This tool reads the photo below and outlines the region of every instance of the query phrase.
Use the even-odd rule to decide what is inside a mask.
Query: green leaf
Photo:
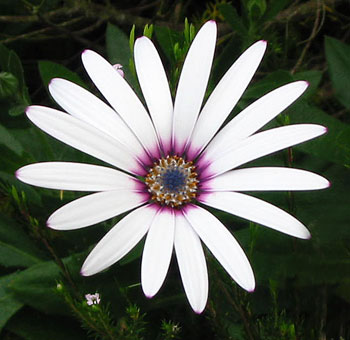
[[[297,81],[298,80],[304,80],[309,82],[309,86],[303,97],[305,98],[309,98],[311,96],[316,92],[319,85],[321,81],[323,75],[321,71],[311,70],[313,71],[306,71],[297,73],[293,75],[293,80]]]
[[[34,244],[24,231],[14,221],[9,219],[2,215],[0,215],[0,263],[2,266],[9,267],[14,266],[27,267],[37,263],[41,262],[43,257]]]
[[[15,277],[16,277],[17,273],[12,273],[14,274],[7,275],[0,278],[0,331],[8,321],[18,310],[22,308],[23,303],[14,298],[12,294],[7,291],[7,287]]]
[[[62,280],[62,274],[60,269],[56,263],[52,261],[45,262],[42,262],[20,272],[9,288],[16,298],[26,304],[36,309],[45,313],[65,315],[69,313],[68,308],[65,304],[60,295],[56,293],[57,281]],[[74,282],[78,282],[80,278],[79,272],[82,261],[82,256],[79,254],[63,259],[63,262],[67,267],[73,278]]]
[[[10,116],[15,117],[23,114],[28,106],[28,104],[19,104],[21,105],[16,105],[11,107],[8,112]]]
[[[248,0],[248,1],[246,4],[246,5],[248,12],[249,17],[251,21],[257,21],[263,16],[266,11],[266,6],[267,8],[266,1],[264,0]]]
[[[236,107],[236,111],[237,109],[241,110],[253,101],[257,100],[257,99],[271,91],[281,86],[289,83],[293,81],[293,78],[290,73],[284,70],[279,70],[271,73],[267,76],[255,83],[254,83],[248,87],[243,96]]]
[[[106,47],[108,59],[111,64],[120,64],[123,66],[123,70],[125,77],[132,86],[133,88],[137,88],[137,83],[129,67],[130,61],[132,57],[130,50],[130,45],[129,40],[125,33],[115,25],[108,23],[107,27],[106,36]]]
[[[19,156],[21,156],[23,152],[23,148],[20,142],[16,139],[13,136],[5,127],[0,124],[0,144],[2,144],[8,148]]]
[[[39,70],[44,86],[47,88],[48,85],[53,78],[61,78],[69,80],[83,87],[86,87],[86,85],[83,81],[79,76],[79,75],[62,65],[49,61],[39,61]]]
[[[322,261],[325,257],[336,263],[333,254],[342,254],[342,258],[337,260],[341,261],[345,260],[349,261],[348,248],[350,241],[349,217],[348,208],[350,205],[350,197],[349,193],[350,189],[350,169],[334,164],[332,164],[327,170],[323,170],[321,174],[327,178],[331,183],[331,187],[325,190],[303,193],[299,193],[295,196],[298,207],[298,216],[311,230],[313,240],[317,248],[323,246],[328,248],[322,251],[323,256]],[[350,271],[344,271],[338,274],[348,273]]]
[[[0,62],[1,70],[5,72],[11,73],[16,79],[18,83],[18,90],[16,93],[16,100],[17,104],[24,105],[30,105],[30,99],[27,88],[25,84],[24,75],[22,64],[19,58],[15,52],[11,50],[0,44]]]
[[[269,74],[269,75],[265,77],[261,80],[249,86],[244,94],[244,99],[253,99],[255,100],[259,98],[263,95],[281,86],[293,81],[293,78],[289,72],[284,70],[279,70]]]
[[[325,37],[325,48],[326,58],[328,63],[330,76],[335,92],[336,97],[346,108],[350,109],[350,98],[349,94],[350,86],[350,45],[345,44],[339,40],[329,37]]]
[[[129,64],[129,60],[131,57],[129,42],[128,38],[124,32],[116,26],[108,22],[106,34],[106,47],[108,58],[111,64],[115,64],[119,63],[125,66]]]
[[[4,98],[13,97],[16,93],[17,95],[18,87],[19,87],[17,78],[11,73],[7,72],[0,72],[0,99],[6,99]]]
[[[155,35],[160,46],[163,52],[168,60],[171,64],[174,64],[176,60],[175,59],[174,48],[175,44],[183,41],[183,37],[181,33],[173,30],[168,27],[159,26],[155,26]]]
[[[30,100],[27,88],[25,84],[23,67],[21,62],[19,58],[15,52],[14,51],[10,51],[8,62],[8,71],[12,73],[17,79],[19,83],[19,87],[20,95],[21,99],[26,103],[29,104]]]
[[[8,66],[8,62],[9,58],[10,50],[2,44],[0,44],[0,66],[2,71],[10,72],[9,71]]]
[[[350,304],[350,283],[348,278],[346,281],[341,282],[339,286],[337,287],[336,291],[336,295],[340,297],[346,301],[346,302]]]
[[[320,124],[328,128],[328,131],[326,135],[320,137],[297,146],[295,148],[304,152],[310,153],[322,159],[324,159],[343,165],[350,165],[350,126],[341,122],[319,109],[306,103],[306,102],[302,100],[291,106],[288,110],[289,119],[291,124],[304,123],[311,123]]]
[[[263,22],[268,21],[274,19],[279,12],[284,9],[291,0],[281,0],[277,1],[272,1],[268,2],[268,5],[265,13],[262,19]]]
[[[244,37],[248,35],[248,31],[244,24],[242,19],[238,14],[235,8],[231,4],[225,3],[218,6],[219,10],[224,17],[224,18],[231,26],[234,32],[236,33],[243,38]]]
[[[87,338],[85,333],[81,328],[79,324],[71,319],[57,316],[47,315],[38,312],[31,309],[24,309],[17,314],[10,320],[6,326],[6,329],[12,333],[17,335],[22,338],[28,340],[69,340],[83,340]]]

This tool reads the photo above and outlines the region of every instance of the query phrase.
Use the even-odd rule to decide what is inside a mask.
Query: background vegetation
[[[350,339],[350,172],[350,5],[348,0],[246,0],[218,1],[119,0],[1,0],[0,7],[0,270],[0,337],[7,340],[22,339],[105,339],[234,339],[295,340]],[[315,192],[281,193],[265,193],[258,196],[291,212],[309,228],[312,234],[312,240],[299,240],[220,212],[215,212],[238,239],[246,251],[256,275],[257,290],[249,294],[238,287],[211,256],[207,255],[210,280],[210,295],[206,310],[200,315],[194,314],[188,304],[182,288],[177,266],[174,260],[164,286],[158,295],[151,300],[145,299],[140,286],[140,245],[123,260],[103,273],[87,278],[79,276],[80,266],[89,251],[116,220],[77,231],[58,232],[45,228],[46,218],[60,206],[76,197],[76,193],[39,189],[20,183],[14,176],[14,171],[25,164],[53,160],[97,162],[91,158],[51,138],[29,123],[24,113],[25,107],[31,103],[56,107],[47,90],[48,81],[54,77],[62,77],[80,84],[99,95],[82,68],[80,53],[88,47],[109,58],[109,62],[122,64],[128,81],[139,91],[132,60],[132,40],[144,33],[151,36],[161,53],[173,91],[190,41],[189,25],[184,35],[185,19],[197,30],[208,18],[218,21],[219,35],[214,66],[208,89],[208,94],[222,75],[245,48],[260,38],[269,41],[268,51],[252,83],[233,112],[232,116],[260,96],[279,86],[297,79],[307,79],[311,84],[305,95],[268,126],[312,122],[327,126],[329,131],[327,135],[316,140],[256,161],[252,165],[285,165],[312,170],[325,176],[333,183],[331,189]],[[99,292],[102,303],[88,307],[84,295]]]

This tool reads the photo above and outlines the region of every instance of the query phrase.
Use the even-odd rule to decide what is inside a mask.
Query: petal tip
[[[85,49],[81,54],[81,58],[84,64],[84,60],[89,57],[92,53],[94,51],[88,50],[90,49]]]
[[[194,307],[193,312],[194,310],[195,314],[199,315],[202,314],[202,313],[204,309],[205,308],[195,309]]]
[[[60,78],[56,77],[54,78],[53,78],[49,81],[48,85],[49,89],[51,88],[60,82],[65,81],[65,79]]]
[[[15,177],[20,180],[20,170],[22,169],[17,169],[14,174]]]
[[[28,117],[29,112],[31,108],[31,106],[27,106],[24,111],[25,111],[25,112]]]
[[[55,83],[56,81],[54,80],[58,78],[53,78],[49,81],[48,86],[48,88],[51,88]]]
[[[268,41],[266,40],[260,40],[259,42],[261,46],[262,46],[265,50],[268,44]]]
[[[252,287],[247,289],[247,292],[252,293],[255,291],[255,285]]]
[[[300,88],[301,91],[302,89],[302,93],[309,87],[310,83],[308,81],[304,80],[300,80],[296,81],[290,84],[297,84]]]
[[[46,227],[51,228],[49,229],[54,229],[50,222],[50,220],[49,218],[46,222]]]
[[[80,273],[81,276],[87,277],[93,275],[89,273],[85,270],[87,269],[81,268]]]
[[[310,240],[311,238],[312,237],[310,232],[306,229],[304,233],[301,235],[299,235],[299,238],[307,240]]]
[[[147,36],[142,36],[138,37],[135,41],[135,44],[139,42],[145,41],[149,39]]]

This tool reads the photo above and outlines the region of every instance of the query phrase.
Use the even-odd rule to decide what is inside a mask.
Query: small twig
[[[98,334],[100,334],[104,336],[108,336],[109,339],[114,340],[115,340],[115,336],[109,330],[106,326],[104,322],[103,323],[104,328],[105,326],[105,330],[103,330],[95,326],[95,323],[88,317],[83,314],[75,305],[73,301],[70,301],[70,299],[65,299],[72,310],[77,316],[79,318],[85,322],[87,326],[97,333]]]
[[[82,37],[78,34],[67,29],[62,25],[58,24],[56,24],[52,22],[44,16],[40,14],[38,14],[39,18],[46,24],[51,27],[55,30],[59,32],[63,33],[78,42],[87,47],[90,47],[92,42]]]
[[[81,35],[89,33],[94,30],[98,28],[100,26],[105,23],[106,20],[104,19],[99,19],[99,20],[95,22],[95,23],[84,28],[75,32],[76,34]]]
[[[32,38],[38,36],[42,34],[47,33],[53,30],[53,27],[46,27],[44,28],[27,33],[26,33],[12,37],[7,38],[2,40],[0,40],[0,43],[8,43],[16,41],[21,40]],[[78,22],[83,19],[80,17],[76,18],[75,18],[57,25],[64,27],[65,27]]]
[[[228,292],[225,286],[221,280],[219,278],[217,281],[222,291],[226,297],[228,301],[235,309],[240,315],[242,319],[244,326],[245,329],[249,340],[254,340],[254,337],[250,328],[250,325],[248,321],[245,313],[241,306],[237,304]]]
[[[324,4],[320,5],[320,0],[317,0],[317,7],[315,20],[312,31],[309,38],[308,38],[305,46],[297,62],[291,71],[291,74],[294,74],[298,68],[299,68],[302,63],[307,52],[311,45],[312,40],[315,38],[322,24],[322,22],[320,26],[320,20],[321,8],[324,12]]]
[[[60,257],[59,258],[53,248],[40,229],[39,225],[37,228],[33,228],[35,232],[39,238],[43,243],[54,259],[56,263],[61,270],[66,279],[72,288],[76,297],[80,298],[80,295],[76,286],[68,270],[63,262]]]
[[[133,13],[143,12],[143,11],[151,8],[156,6],[160,4],[161,0],[156,0],[154,2],[134,7],[129,8],[128,11],[132,13],[135,12]]]
[[[0,16],[0,22],[11,23],[36,23],[40,21],[39,17],[35,14],[31,15],[25,15],[21,16],[15,15],[4,15]],[[45,13],[46,18],[53,18],[57,16],[70,16],[75,13],[81,10],[77,8],[70,8],[65,7]]]

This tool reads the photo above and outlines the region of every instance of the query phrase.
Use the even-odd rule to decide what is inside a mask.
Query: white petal
[[[208,155],[204,154],[202,159],[199,160],[198,165],[201,166],[205,166],[205,164],[211,163],[204,171],[202,176],[204,178],[208,176],[215,176],[253,160],[294,145],[301,143],[319,136],[326,133],[327,129],[323,126],[311,124],[296,124],[272,129],[259,133],[247,138],[233,146],[227,146],[226,150],[227,152],[222,155],[211,155],[212,159],[210,159]]]
[[[150,39],[146,37],[142,37],[136,40],[134,49],[135,65],[140,85],[159,138],[165,154],[171,153],[171,138],[173,114],[173,105],[170,91],[166,74],[163,67],[161,60],[156,49]]]
[[[267,202],[261,200],[254,197],[239,193],[233,192],[214,192],[202,195],[198,198],[201,202],[214,208],[222,210],[251,221],[255,222],[284,233],[293,236],[305,239],[312,237],[304,225],[291,215]]]
[[[297,81],[278,88],[265,95],[250,105],[242,111],[227,124],[210,143],[206,151],[209,154],[220,154],[228,144],[239,141],[251,135],[257,131],[283,111],[305,92],[308,86],[308,83],[304,81]]]
[[[85,50],[82,55],[82,60],[85,68],[93,82],[110,104],[118,113],[132,130],[145,148],[151,154],[155,157],[159,156],[157,137],[151,120],[147,112],[139,99],[124,78],[102,57],[96,53],[90,50]]]
[[[321,176],[308,171],[297,169],[278,167],[252,167],[254,168],[239,169],[227,172],[204,182],[200,189],[210,191],[251,191],[272,190],[276,191],[281,190],[312,190],[328,188],[330,184],[329,181]]]
[[[118,141],[132,151],[137,155],[143,155],[144,153],[143,148],[135,136],[116,112],[98,98],[83,88],[65,79],[56,79],[50,80],[49,89],[52,96],[55,100],[65,111],[99,129]]]
[[[50,135],[71,146],[77,149],[106,162],[124,170],[137,174],[143,174],[144,170],[134,156],[120,143],[106,134],[86,123],[72,116],[57,110],[40,106],[29,106],[26,112],[29,119],[41,129]]]
[[[23,182],[33,185],[52,189],[65,190],[88,191],[98,191],[125,190],[140,190],[143,185],[134,178],[114,169],[95,165],[78,163],[62,162],[44,162],[42,163],[37,163],[25,166],[16,171],[16,177]]]
[[[75,200],[65,205],[53,213],[49,218],[47,222],[48,227],[59,230],[69,230],[83,228],[106,220],[139,206],[147,201],[148,195],[143,193],[124,190],[117,191],[111,191],[94,193]]]
[[[150,298],[154,296],[159,290],[163,283],[167,273],[169,266],[173,249],[174,235],[175,220],[173,211],[171,209],[163,208],[154,219],[147,235],[142,258],[141,275],[142,288],[145,295]]]
[[[216,40],[216,23],[212,20],[203,25],[197,34],[187,54],[179,80],[174,106],[174,115],[173,136],[174,150],[176,154],[182,154],[191,134],[199,113],[205,93],[210,72],[213,58]]]
[[[266,49],[267,44],[266,41],[258,41],[245,51],[237,60],[226,73],[215,88],[206,103],[199,117],[194,129],[191,139],[190,154],[190,158],[194,158],[205,146],[215,134],[234,107],[242,95],[252,78],[261,61]]]
[[[205,244],[233,279],[243,288],[248,291],[253,291],[255,287],[255,281],[253,272],[246,256],[239,244],[227,229],[216,217],[206,210],[200,207],[192,205],[190,205],[185,210],[185,215],[193,228]]]
[[[147,232],[157,212],[157,209],[148,205],[137,209],[130,213],[120,221],[104,236],[87,257],[82,267],[81,274],[85,276],[93,275],[107,268],[118,261],[130,251],[143,237]]]
[[[181,213],[176,213],[175,232],[175,237],[174,242],[177,260],[183,284],[187,297],[192,308],[197,313],[201,313],[204,309],[206,305],[208,294],[208,275],[205,257],[199,237],[185,218]]]

